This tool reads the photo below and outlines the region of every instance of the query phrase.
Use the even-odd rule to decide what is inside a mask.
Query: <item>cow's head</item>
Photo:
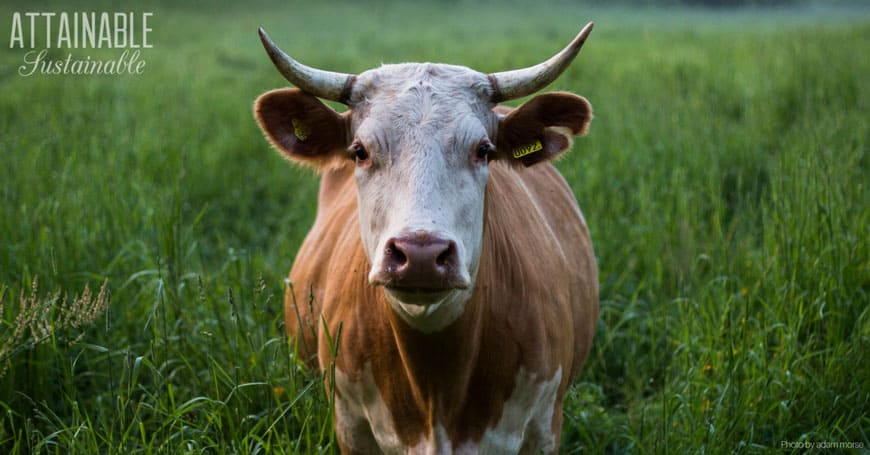
[[[500,160],[515,166],[528,166],[557,157],[571,146],[571,136],[584,133],[591,117],[591,107],[584,98],[568,93],[541,94],[512,111],[495,107],[498,102],[533,94],[556,79],[576,56],[593,26],[590,22],[564,50],[544,62],[528,68],[486,75],[465,67],[427,63],[386,65],[355,76],[319,70],[300,64],[279,50],[261,28],[259,37],[278,70],[299,89],[281,89],[264,93],[255,103],[256,118],[272,144],[289,158],[321,170],[348,165],[354,165],[362,243],[371,266],[368,279],[371,284],[383,286],[394,309],[408,322],[424,331],[439,329],[460,315],[474,286],[481,250],[484,220],[484,193],[492,161]],[[317,97],[346,104],[350,110],[340,114],[319,101]]]

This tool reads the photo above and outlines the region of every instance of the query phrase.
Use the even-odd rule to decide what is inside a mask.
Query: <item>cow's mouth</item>
[[[412,287],[389,285],[385,285],[385,290],[391,294],[395,298],[401,302],[416,305],[429,305],[438,303],[444,300],[454,289],[452,288],[438,288]]]

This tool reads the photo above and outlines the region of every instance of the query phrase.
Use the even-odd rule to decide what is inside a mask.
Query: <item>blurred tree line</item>
[[[651,4],[676,4],[692,6],[701,6],[708,7],[727,8],[749,6],[783,6],[796,5],[807,2],[799,0],[680,0],[670,1],[652,0],[654,1],[646,1]]]
[[[687,5],[697,6],[718,7],[725,7],[756,6],[773,6],[790,5],[798,3],[797,0],[681,0],[679,3]]]
[[[717,9],[724,9],[746,7],[799,7],[804,6],[827,7],[840,7],[866,9],[870,4],[870,0],[536,0],[536,4],[563,4],[568,3],[575,4],[609,6],[674,7],[695,7]],[[167,7],[197,11],[207,8],[220,7],[224,9],[238,7],[242,10],[249,11],[252,5],[259,7],[281,7],[288,4],[287,0],[255,0],[251,2],[238,2],[234,0],[193,0],[182,2],[171,0],[154,0],[149,4],[157,4]],[[429,0],[442,4],[450,5],[463,4],[482,4],[493,5],[528,4],[528,0]],[[383,5],[387,6],[402,0],[364,0],[363,4]],[[289,4],[294,5],[306,5],[306,1],[293,0]],[[336,7],[341,7],[342,2],[335,2]]]
[[[614,0],[610,1],[604,0],[586,0],[590,3],[595,3],[604,5],[609,4],[635,5],[644,6],[685,6],[719,8],[758,7],[797,6],[815,2],[808,0]],[[854,0],[832,0],[831,3],[846,4]]]
[[[756,7],[762,8],[771,7],[799,7],[803,6],[826,7],[852,7],[865,8],[870,6],[870,0],[538,0],[538,2],[555,4],[564,3],[575,3],[591,5],[598,5],[660,7],[695,7],[717,9],[715,8],[725,9],[747,7],[751,8]],[[499,4],[506,1],[510,4],[510,0],[436,0],[442,3],[478,3],[476,2]],[[513,0],[518,3],[522,3],[522,0]]]

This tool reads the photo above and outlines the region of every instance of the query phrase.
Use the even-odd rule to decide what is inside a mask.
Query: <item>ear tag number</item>
[[[293,132],[296,137],[301,141],[305,141],[308,137],[308,133],[305,128],[302,124],[302,122],[294,118],[291,121],[293,128]]]
[[[542,144],[540,140],[536,140],[534,143],[524,146],[515,148],[511,151],[514,158],[520,158],[537,152],[543,149]]]

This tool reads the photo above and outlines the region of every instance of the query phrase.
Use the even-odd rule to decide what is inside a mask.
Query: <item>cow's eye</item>
[[[369,154],[363,145],[356,142],[351,145],[350,150],[352,157],[357,161],[364,161],[369,158]]]
[[[479,160],[485,161],[488,157],[494,150],[494,146],[488,141],[483,141],[478,147],[475,153],[475,157]]]

